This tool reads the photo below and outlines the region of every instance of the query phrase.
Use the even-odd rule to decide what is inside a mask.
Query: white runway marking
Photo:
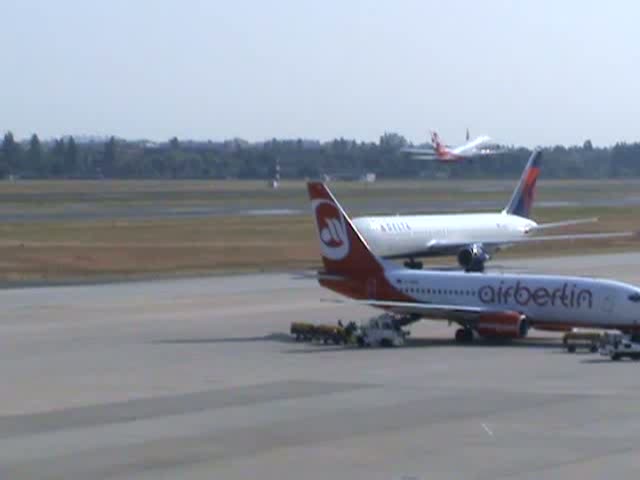
[[[480,424],[487,433],[489,435],[493,437],[494,435],[491,429],[484,423]]]

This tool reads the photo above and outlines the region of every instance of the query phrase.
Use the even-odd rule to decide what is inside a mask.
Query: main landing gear
[[[423,262],[414,260],[415,259],[410,258],[410,259],[404,262],[404,266],[409,269],[414,269],[419,270],[423,269]]]
[[[456,343],[470,343],[473,341],[474,335],[473,330],[469,328],[459,328],[458,330],[457,328],[455,335],[455,339]]]

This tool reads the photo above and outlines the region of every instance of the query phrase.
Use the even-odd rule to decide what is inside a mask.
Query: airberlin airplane
[[[466,135],[466,142],[460,146],[451,147],[444,144],[436,131],[431,132],[431,148],[419,148],[407,147],[400,150],[401,152],[409,155],[413,158],[424,160],[432,160],[444,163],[455,163],[475,158],[482,157],[491,156],[506,152],[509,150],[496,148],[490,137],[482,135],[471,140],[468,129]]]
[[[317,273],[317,279],[322,286],[348,297],[357,303],[379,308],[394,314],[398,325],[407,325],[423,318],[444,320],[461,325],[454,336],[458,342],[470,342],[476,334],[483,337],[518,338],[526,336],[529,328],[563,330],[578,326],[617,329],[636,335],[640,334],[640,289],[628,284],[610,280],[567,276],[489,273],[467,273],[455,271],[419,270],[405,268],[395,263],[378,258],[372,251],[327,187],[321,182],[309,182],[308,190],[319,236],[324,270]]]

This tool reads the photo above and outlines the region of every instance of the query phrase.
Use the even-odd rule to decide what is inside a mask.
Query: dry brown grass
[[[301,269],[317,263],[316,246],[311,222],[295,217],[219,217],[212,220],[192,219],[141,221],[108,221],[7,224],[0,227],[0,279],[7,281],[26,280],[109,277],[114,276],[165,275],[295,268]]]
[[[153,275],[176,275],[268,270],[297,270],[317,266],[319,262],[319,251],[310,215],[281,216],[185,218],[32,222],[0,224],[0,280],[9,281],[115,278]],[[84,182],[21,182],[0,184],[0,207],[35,212],[68,209],[68,202],[89,205],[97,212],[104,206],[114,202],[133,207],[158,201],[171,205],[180,205],[186,202],[242,206],[249,208],[262,208],[284,200],[294,207],[306,210],[308,203],[302,182],[286,182],[280,191],[268,191],[262,182],[168,182],[164,181]],[[372,186],[344,183],[336,184],[334,189],[347,207],[393,198],[401,204],[431,199],[464,198],[483,199],[509,196],[497,191],[486,193],[472,190],[488,182],[382,182]],[[563,230],[549,230],[549,234],[572,232],[640,230],[640,222],[633,208],[540,208],[534,215],[541,222],[572,218],[599,216],[601,223],[578,226]],[[502,252],[498,258],[528,255],[558,255],[570,253],[634,250],[639,246],[635,240],[560,242],[527,245]],[[614,182],[549,182],[545,188],[552,193],[556,190],[566,197],[583,195],[587,192],[623,196],[640,186],[635,180]],[[427,260],[427,264],[453,264],[453,258]],[[489,182],[498,186],[512,185],[512,181]]]
[[[210,219],[183,219],[132,221],[105,221],[7,224],[0,227],[0,279],[6,281],[80,279],[93,279],[103,277],[132,277],[144,275],[176,275],[269,270],[301,270],[319,265],[319,251],[313,225],[310,216],[249,217],[217,217]],[[625,250],[638,248],[637,240],[618,239],[605,241],[559,242],[527,245],[502,252],[499,257],[554,255]],[[573,227],[573,231],[614,231],[627,228],[633,215],[626,209],[613,209],[600,224]],[[570,218],[569,212],[546,211],[543,220],[550,221],[560,218]],[[441,265],[455,262],[452,258],[427,260],[427,264]],[[582,216],[590,216],[595,212],[585,211]]]

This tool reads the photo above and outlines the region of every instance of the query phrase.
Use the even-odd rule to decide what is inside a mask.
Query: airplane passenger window
[[[628,299],[633,302],[640,302],[640,295],[639,291],[628,296]]]

